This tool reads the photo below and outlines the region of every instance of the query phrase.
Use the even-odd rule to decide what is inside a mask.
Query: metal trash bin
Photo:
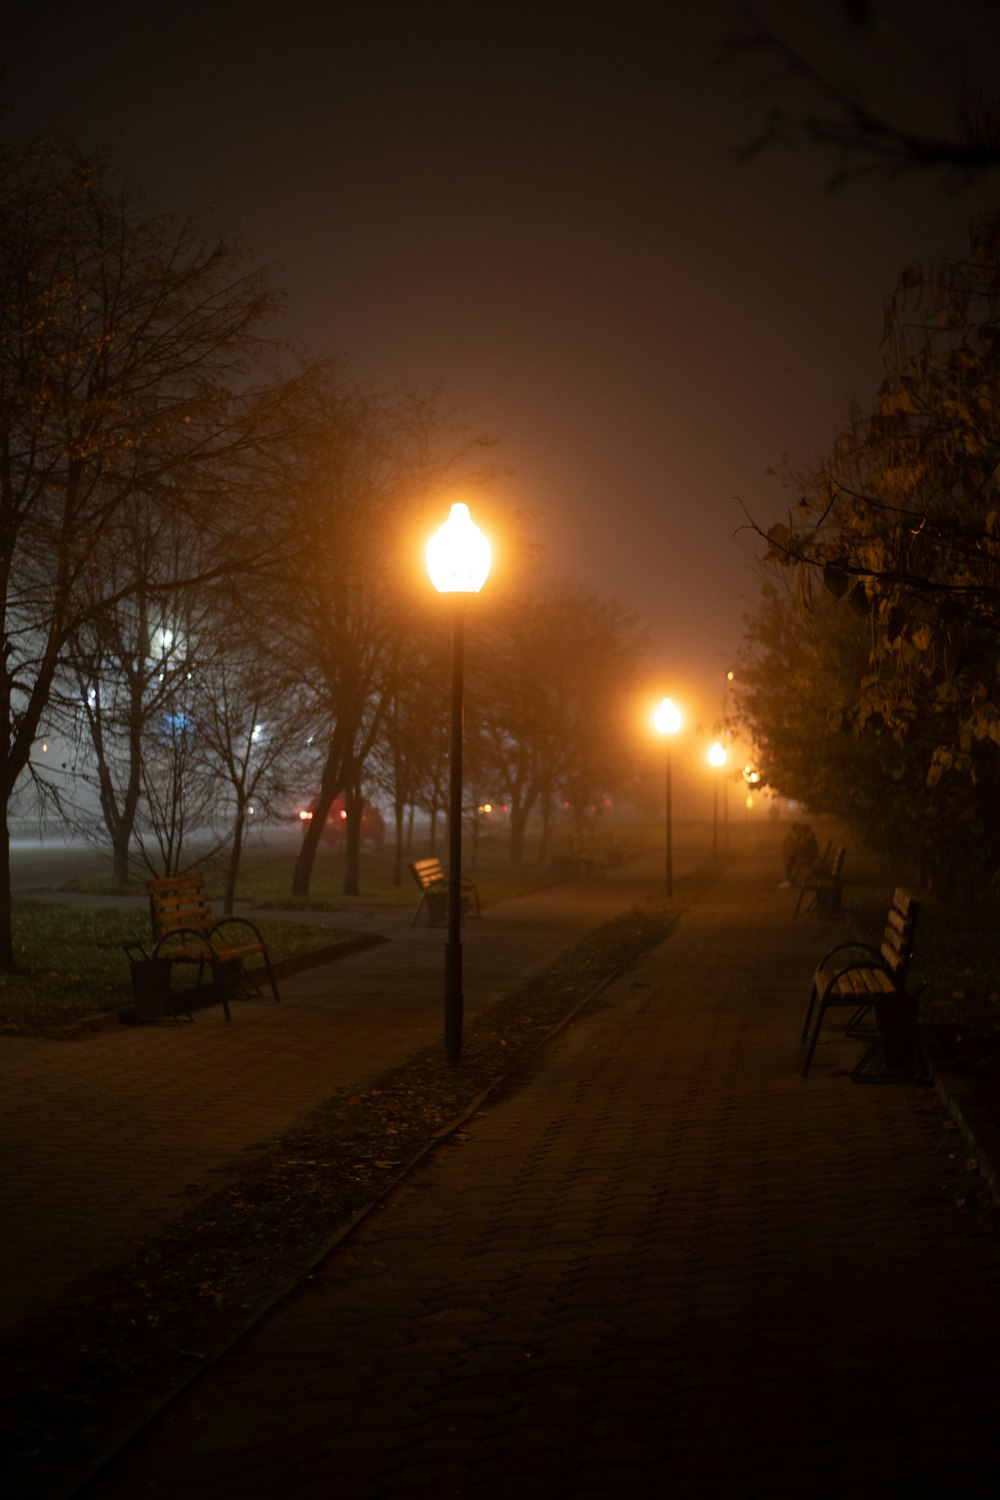
[[[170,961],[152,957],[140,943],[122,945],[130,965],[132,990],[137,1018],[141,1023],[152,1023],[170,1018],[178,1025],[181,1021],[170,985]],[[187,1007],[181,1007],[187,1020],[193,1022],[193,1017]]]

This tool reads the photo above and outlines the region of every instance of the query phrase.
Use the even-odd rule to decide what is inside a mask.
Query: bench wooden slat
[[[421,892],[420,900],[411,925],[415,925],[422,910],[426,905],[429,926],[441,925],[447,920],[449,888],[448,880],[439,857],[427,857],[411,862],[409,867]],[[466,876],[461,879],[461,911],[463,922],[469,914],[480,918],[482,914],[478,888],[475,882]]]

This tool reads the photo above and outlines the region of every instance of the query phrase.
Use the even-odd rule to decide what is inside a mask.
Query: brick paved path
[[[412,906],[339,917],[341,926],[373,929],[387,943],[282,981],[283,1004],[259,1001],[235,1005],[232,1025],[225,1024],[220,1006],[198,1013],[194,1026],[119,1027],[69,1040],[0,1038],[0,1213],[0,1330],[39,1311],[64,1285],[118,1257],[204,1194],[219,1187],[245,1156],[338,1090],[377,1074],[442,1034],[443,932],[412,924]],[[616,877],[540,892],[528,899],[498,903],[465,933],[466,1009],[469,1018],[539,970],[583,933],[627,908],[650,885],[648,876],[624,869]],[[128,972],[123,959],[123,1000]]]
[[[485,1500],[627,1497],[838,1497],[999,1493],[1000,1258],[992,1210],[961,1206],[961,1152],[931,1089],[852,1085],[843,1072],[857,1045],[825,1042],[808,1081],[798,1078],[797,1035],[809,971],[831,929],[790,922],[788,894],[775,891],[772,867],[745,862],[690,913],[663,947],[609,989],[600,1008],[565,1032],[521,1090],[491,1104],[419,1168],[318,1273],[273,1312],[86,1490],[87,1497],[316,1497],[356,1500],[459,1496]]]

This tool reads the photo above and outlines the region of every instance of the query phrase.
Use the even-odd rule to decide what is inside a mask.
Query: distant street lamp
[[[465,596],[480,592],[491,568],[491,543],[472,520],[466,503],[453,503],[447,521],[431,536],[426,548],[426,563],[430,580],[439,593],[453,595],[452,630],[448,902],[448,929],[445,954],[444,1041],[447,1062],[456,1063],[461,1059],[463,1023],[462,952],[461,936],[462,908],[463,676]]]
[[[719,783],[721,772],[727,760],[727,751],[720,741],[716,741],[707,752],[707,758],[710,764],[718,773],[714,779],[713,816],[713,859],[718,858],[718,825]]]
[[[681,715],[679,710],[669,697],[664,699],[654,714],[654,726],[664,737],[666,749],[665,784],[666,828],[666,862],[665,875],[666,893],[668,897],[672,896],[673,883],[672,860],[672,795],[671,772],[671,744],[672,738],[680,728]]]

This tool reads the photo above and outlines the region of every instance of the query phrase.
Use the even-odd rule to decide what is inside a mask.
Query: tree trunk
[[[130,831],[120,824],[114,830],[112,842],[113,876],[118,885],[125,885],[129,878],[129,858],[131,842]]]
[[[395,853],[394,851],[393,884],[398,886],[402,884],[403,857],[404,851],[404,827],[406,808],[397,798],[394,802]]]
[[[356,896],[360,894],[360,858],[361,828],[364,800],[358,787],[354,785],[345,790],[345,808],[347,815],[345,833],[345,865],[343,891],[345,895]]]
[[[315,855],[333,803],[343,787],[339,749],[336,744],[330,744],[322,774],[319,793],[313,808],[313,817],[306,824],[304,837],[293,872],[292,895],[303,898],[308,896]]]
[[[541,832],[538,859],[539,866],[544,866],[547,861],[548,853],[548,842],[550,834],[551,812],[552,799],[550,794],[546,793],[543,803],[542,814]]]
[[[302,844],[294,866],[291,895],[304,898],[308,896],[312,870],[322,828],[322,823],[316,813],[306,824]]]
[[[4,797],[0,806],[0,972],[9,973],[15,972],[12,919],[12,895],[10,861],[10,840],[8,803]]]
[[[523,865],[526,831],[530,808],[526,806],[522,808],[512,803],[510,815],[509,855],[511,865],[518,866]]]
[[[227,873],[223,905],[223,915],[232,916],[243,845],[246,816],[246,800],[240,797],[237,803],[237,816],[235,822],[233,842]]]

